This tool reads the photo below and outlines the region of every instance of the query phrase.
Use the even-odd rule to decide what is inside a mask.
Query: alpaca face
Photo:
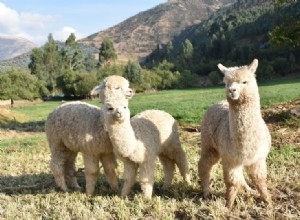
[[[249,66],[235,67],[231,67],[229,68],[225,67],[221,64],[218,65],[219,69],[223,72],[224,76],[224,82],[226,85],[226,92],[227,100],[230,102],[244,102],[251,98],[257,96],[254,94],[258,94],[256,81],[255,77],[255,73],[257,66],[257,60],[254,60]]]
[[[105,120],[108,121],[110,122],[108,123],[118,122],[122,122],[126,120],[130,120],[130,111],[128,107],[128,101],[123,99],[124,100],[117,99],[113,100],[110,100],[106,101],[103,107],[103,109],[105,116]]]

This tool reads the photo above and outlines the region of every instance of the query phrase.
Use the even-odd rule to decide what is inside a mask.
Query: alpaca
[[[103,128],[104,122],[102,110],[95,106],[82,102],[77,101],[64,104],[59,107],[49,114],[48,118],[45,124],[45,129],[51,153],[50,167],[55,179],[57,186],[64,191],[69,191],[70,188],[80,189],[75,174],[75,162],[78,152],[82,152],[84,160],[86,181],[86,191],[87,195],[93,195],[97,178],[99,171],[99,161],[101,161],[107,178],[110,185],[113,190],[118,191],[118,179],[115,170],[117,165],[110,140],[107,133]],[[123,91],[123,97],[128,98],[132,97],[132,90],[128,87],[129,83],[125,78],[118,76],[111,76],[106,78],[102,84],[102,88],[97,92],[101,96],[109,95],[112,97],[116,96],[119,97]],[[119,79],[115,82],[113,79]],[[114,83],[115,87],[110,83]]]
[[[158,156],[163,166],[165,175],[164,188],[171,184],[176,163],[184,180],[190,184],[189,171],[185,154],[181,146],[177,125],[175,119],[169,114],[163,111],[155,110],[147,110],[137,115],[130,119],[130,111],[128,107],[128,101],[123,99],[110,99],[105,102],[103,108],[104,114],[105,128],[108,132],[116,155],[124,162],[124,183],[121,194],[123,197],[127,195],[135,181],[138,167],[140,172],[140,184],[145,198],[151,198],[153,189],[155,162],[156,156]]]
[[[253,183],[257,188],[263,200],[271,202],[270,196],[267,189],[266,182],[267,170],[266,159],[271,147],[271,139],[269,131],[261,115],[260,108],[260,99],[255,74],[259,61],[255,58],[249,66],[235,67],[228,68],[218,63],[218,67],[224,75],[224,81],[226,85],[226,92],[227,100],[214,105],[207,110],[203,118],[201,129],[201,157],[198,164],[198,170],[204,197],[205,199],[209,193],[209,187],[210,175],[213,165],[217,163],[220,158],[222,160],[222,164],[226,189],[226,206],[231,209],[240,186],[246,185],[243,174],[243,168],[245,168]]]
[[[126,99],[130,99],[134,94],[131,88],[129,88],[129,84],[128,80],[123,77],[116,75],[112,75],[107,77],[99,84],[99,85],[93,88],[90,94],[93,95],[99,95],[100,100],[103,104],[105,100],[106,99],[112,97],[121,96],[122,98],[125,94]]]

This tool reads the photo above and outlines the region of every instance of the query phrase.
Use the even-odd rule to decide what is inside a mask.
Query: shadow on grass
[[[3,129],[12,130],[22,132],[43,132],[45,131],[44,126],[45,124],[45,120],[41,120],[43,121],[24,122],[13,121],[9,121],[9,122],[5,124],[0,126]]]
[[[39,174],[25,174],[18,176],[0,176],[0,193],[3,193],[7,195],[19,195],[26,194],[34,195],[41,194],[47,194],[57,192],[65,193],[57,187],[55,183],[53,175],[48,173],[41,173]],[[105,178],[104,174],[100,174],[98,178],[95,190],[95,196],[110,196],[116,194],[110,187]],[[82,187],[80,191],[85,195],[85,178],[83,172],[77,172],[77,179],[80,186]],[[68,193],[74,193],[79,191],[72,191]]]

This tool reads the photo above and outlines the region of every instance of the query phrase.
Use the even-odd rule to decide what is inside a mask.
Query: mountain
[[[206,19],[213,13],[221,7],[227,4],[235,2],[234,0],[168,0],[168,2],[159,5],[153,8],[138,14],[112,27],[89,36],[81,40],[82,43],[100,48],[102,40],[107,35],[113,42],[119,58],[121,60],[126,60],[131,57],[141,60],[151,53],[158,45],[163,45],[170,41],[174,37],[179,34],[184,30]]]
[[[0,60],[7,60],[16,57],[20,55],[31,51],[32,49],[37,47],[37,45],[28,40],[23,38],[13,37],[4,36],[0,36]]]

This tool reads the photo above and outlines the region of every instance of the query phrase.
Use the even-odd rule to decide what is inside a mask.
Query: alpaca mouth
[[[233,100],[237,100],[239,97],[239,95],[235,93],[231,92],[229,92],[229,98],[231,98]]]

